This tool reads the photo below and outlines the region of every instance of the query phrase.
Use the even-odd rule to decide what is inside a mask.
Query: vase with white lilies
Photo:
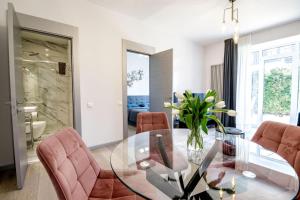
[[[226,113],[230,116],[234,117],[236,115],[236,111],[227,109],[225,109],[225,102],[217,99],[218,97],[216,91],[212,90],[208,90],[202,100],[199,96],[194,96],[190,91],[186,90],[183,94],[177,93],[175,94],[178,99],[179,104],[173,104],[169,102],[165,102],[164,105],[165,108],[173,109],[173,114],[179,115],[179,120],[186,124],[187,127],[190,131],[187,141],[187,145],[188,149],[193,151],[202,150],[204,146],[203,141],[203,134],[208,134],[207,124],[209,120],[213,120],[217,125],[219,130],[224,133],[225,131],[224,126],[215,114],[218,113]]]

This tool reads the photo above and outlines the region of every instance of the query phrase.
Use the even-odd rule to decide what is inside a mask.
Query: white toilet
[[[46,127],[46,121],[38,121],[36,109],[35,105],[34,107],[26,107],[24,108],[25,112],[30,113],[32,118],[32,123],[33,135],[33,139],[35,140],[39,139],[42,134],[43,134]],[[30,132],[30,123],[28,122],[26,122],[26,131],[27,133]]]
[[[46,121],[33,121],[32,125],[33,127],[33,136],[34,140],[36,140],[43,134],[46,127]]]

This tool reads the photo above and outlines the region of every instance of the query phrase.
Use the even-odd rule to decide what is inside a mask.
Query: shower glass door
[[[28,151],[28,157],[30,163],[38,160],[35,151],[38,144],[45,138],[59,130],[60,130],[66,127],[73,127],[73,73],[71,59],[71,39],[32,31],[24,30],[22,32],[22,53],[23,79],[25,102],[25,106],[30,108],[34,107],[35,111],[26,112],[26,132]]]

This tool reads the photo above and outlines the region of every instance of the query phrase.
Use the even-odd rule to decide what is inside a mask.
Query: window
[[[263,121],[268,120],[296,124],[299,105],[298,106],[299,92],[299,79],[300,55],[300,36],[298,36],[269,42],[252,46],[251,51],[249,53],[250,61],[248,66],[251,71],[251,122],[255,128]]]

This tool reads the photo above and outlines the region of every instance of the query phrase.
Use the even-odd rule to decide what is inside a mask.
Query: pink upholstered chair
[[[276,122],[264,121],[260,126],[256,132],[252,140],[267,149],[277,153],[287,160],[294,168],[300,178],[300,127],[295,126]]]
[[[55,188],[57,195],[60,200],[106,200],[110,199],[127,200],[131,200],[142,199],[129,190],[113,175],[112,171],[101,169],[81,139],[78,133],[73,128],[67,128],[49,137],[39,144],[37,148],[37,154],[40,160],[46,169]]]
[[[142,132],[155,130],[164,129],[170,129],[169,122],[168,124],[168,119],[166,113],[162,112],[142,112],[137,115],[137,120],[136,133],[140,133]]]

